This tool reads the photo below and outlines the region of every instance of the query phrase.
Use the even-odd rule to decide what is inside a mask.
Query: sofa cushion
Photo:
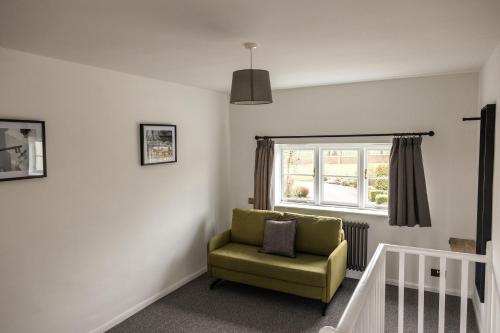
[[[266,220],[264,234],[263,245],[259,252],[271,254],[281,255],[289,257],[295,257],[295,246],[296,224],[296,220]]]
[[[319,255],[329,256],[341,241],[342,220],[338,218],[332,217],[299,214],[284,212],[284,218],[297,220],[296,241],[296,251],[301,252]]]
[[[259,252],[260,247],[231,242],[209,254],[209,264],[213,266],[239,272],[307,285],[321,287],[326,287],[327,257],[300,253],[296,253],[296,258],[277,256]]]
[[[240,209],[236,208],[233,211],[231,234],[231,241],[245,244],[261,246],[263,242],[265,220],[272,219],[279,219],[283,217],[283,213],[279,212],[271,211],[248,209]]]

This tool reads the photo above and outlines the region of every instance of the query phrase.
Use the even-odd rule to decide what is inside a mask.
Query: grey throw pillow
[[[290,257],[295,257],[295,247],[296,225],[296,220],[265,220],[265,224],[263,246],[260,250],[260,252],[271,254],[275,254]]]

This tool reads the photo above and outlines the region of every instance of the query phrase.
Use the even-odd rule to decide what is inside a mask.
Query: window
[[[277,145],[276,182],[277,202],[313,205],[352,207],[362,209],[375,209],[386,210],[388,202],[389,179],[388,175],[389,167],[390,144],[340,144],[330,145],[322,144],[314,145],[307,144],[303,145]]]
[[[282,154],[284,163],[283,164],[282,196],[286,201],[305,202],[309,202],[310,203],[315,201],[314,192],[315,194],[315,149],[283,149]]]

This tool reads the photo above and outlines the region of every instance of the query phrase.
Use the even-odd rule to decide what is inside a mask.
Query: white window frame
[[[283,199],[284,192],[283,189],[282,184],[284,176],[283,172],[284,168],[282,155],[284,150],[288,150],[285,148],[279,149],[280,161],[280,169],[279,174],[280,178],[279,197]],[[316,159],[316,150],[312,148],[306,147],[299,147],[295,146],[292,150],[310,150],[314,151],[313,157],[314,155],[314,166],[313,175],[314,183],[316,182],[317,174],[318,167]],[[316,204],[317,200],[316,190],[314,192],[314,200],[304,201],[298,200],[281,200],[284,202],[291,203],[315,204]],[[297,174],[289,173],[286,175],[298,176],[302,176],[311,177],[311,175],[305,174]],[[316,189],[316,185],[315,188]]]
[[[388,208],[371,206],[368,199],[368,183],[369,179],[374,179],[374,177],[365,176],[365,169],[367,169],[367,151],[372,149],[381,150],[391,150],[391,143],[330,143],[328,144],[276,144],[275,147],[278,153],[275,156],[275,205],[286,204],[291,204],[305,206],[349,208],[364,210],[379,211],[386,212]],[[337,202],[328,202],[323,199],[323,188],[322,183],[323,173],[322,152],[325,150],[354,150],[358,151],[358,173],[357,177],[358,183],[358,200],[357,204],[352,204]],[[283,172],[284,168],[283,163],[283,150],[314,150],[314,201],[287,200],[283,197],[284,193],[282,183],[284,176]]]

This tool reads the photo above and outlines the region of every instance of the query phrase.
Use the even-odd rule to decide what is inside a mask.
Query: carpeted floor
[[[215,290],[209,290],[209,285],[213,280],[206,274],[159,300],[107,332],[113,333],[128,332],[132,333],[155,332],[317,332],[324,325],[336,326],[356,286],[357,280],[345,279],[343,287],[335,295],[325,317],[321,316],[321,302],[267,290],[225,281],[217,286]],[[417,290],[405,289],[405,332],[417,332]],[[397,287],[387,285],[386,300],[386,332],[397,332]],[[425,332],[437,332],[438,314],[438,294],[425,292]],[[460,298],[452,296],[446,296],[446,332],[459,332]],[[468,332],[478,332],[471,301],[468,303]]]

